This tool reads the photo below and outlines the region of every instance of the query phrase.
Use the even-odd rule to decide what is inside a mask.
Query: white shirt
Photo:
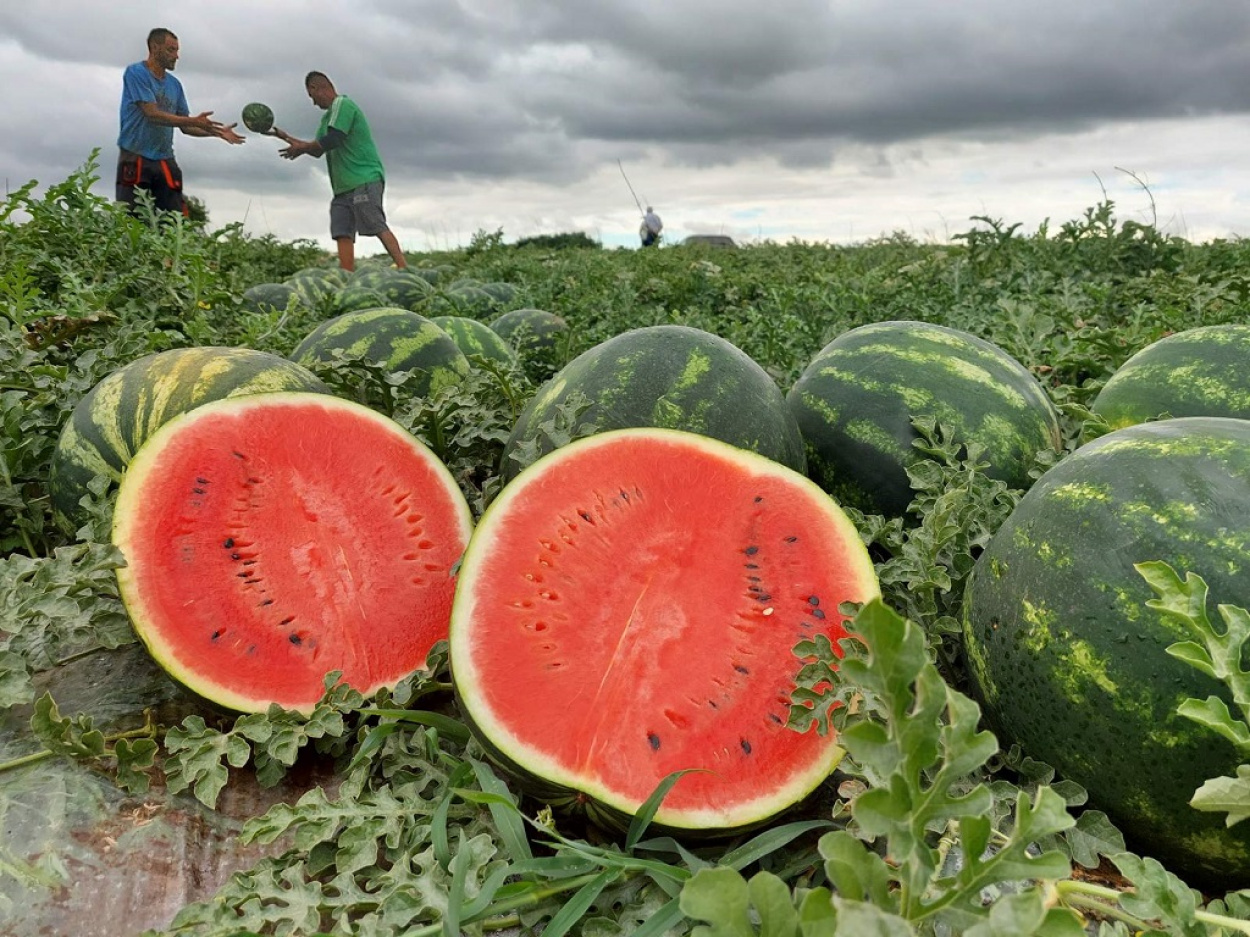
[[[649,231],[655,234],[659,234],[663,227],[662,222],[658,215],[652,211],[648,211],[644,216],[643,223],[644,227]]]

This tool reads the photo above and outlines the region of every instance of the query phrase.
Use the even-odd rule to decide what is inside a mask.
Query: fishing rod
[[[629,181],[620,159],[618,157],[617,162],[622,175],[634,198],[640,214],[644,214],[645,213],[641,202]]]

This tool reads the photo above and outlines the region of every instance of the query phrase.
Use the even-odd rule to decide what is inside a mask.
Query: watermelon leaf
[[[1230,827],[1250,817],[1250,765],[1238,765],[1236,777],[1221,777],[1208,780],[1198,789],[1190,803],[1197,809],[1210,812],[1223,812],[1227,814],[1225,822]]]

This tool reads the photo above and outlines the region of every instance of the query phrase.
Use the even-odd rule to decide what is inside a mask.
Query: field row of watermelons
[[[1250,280],[1242,242],[1189,243],[1118,215],[1109,202],[1033,233],[988,217],[940,246],[898,234],[853,246],[763,243],[735,251],[613,250],[479,232],[464,250],[409,254],[406,271],[369,258],[348,274],[313,244],[129,217],[93,192],[91,165],[39,195],[28,185],[0,205],[0,906],[9,933],[296,934],[1032,934],[1250,934],[1250,691],[1243,644],[1250,631]]]

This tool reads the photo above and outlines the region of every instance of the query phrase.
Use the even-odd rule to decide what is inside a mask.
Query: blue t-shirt
[[[120,109],[120,132],[118,140],[119,147],[151,160],[169,159],[174,157],[173,139],[174,127],[150,122],[138,106],[139,102],[154,102],[162,111],[183,116],[189,115],[189,108],[181,83],[170,71],[166,71],[165,78],[158,80],[141,60],[125,68]]]

